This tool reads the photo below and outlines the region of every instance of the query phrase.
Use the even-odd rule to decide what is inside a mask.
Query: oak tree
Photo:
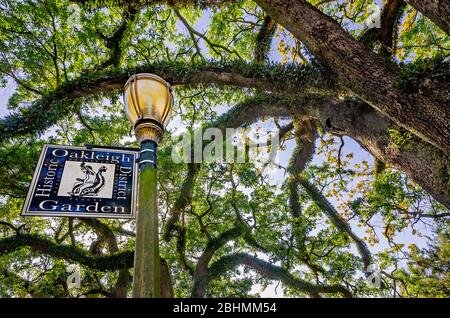
[[[0,82],[9,99],[0,119],[0,297],[128,297],[131,293],[135,221],[77,218],[24,218],[19,215],[43,143],[137,147],[121,101],[122,87],[132,73],[155,73],[174,85],[174,118],[158,150],[161,248],[161,294],[165,297],[234,297],[257,296],[273,281],[280,283],[283,295],[297,297],[353,297],[380,296],[407,297],[448,297],[448,222],[450,203],[450,59],[450,2],[419,0],[385,0],[379,9],[368,0],[166,0],[98,1],[82,0],[0,0]],[[277,128],[280,136],[281,160],[271,165],[248,155],[245,162],[174,162],[172,154],[181,137],[180,127],[192,132],[211,127],[222,129],[249,127],[258,132],[263,127]],[[78,265],[82,276],[80,289],[69,289],[67,266]],[[258,155],[269,154],[273,146],[269,140],[260,147]],[[381,281],[377,287],[370,283],[374,267]]]

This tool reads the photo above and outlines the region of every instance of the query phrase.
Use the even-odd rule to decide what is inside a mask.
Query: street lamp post
[[[170,85],[164,80],[156,75],[145,73],[140,73],[130,77],[124,88],[124,98],[125,110],[131,123],[134,127],[135,133],[140,142],[138,198],[136,225],[136,238],[134,266],[133,298],[156,298],[160,296],[160,266],[158,224],[157,183],[157,146],[162,138],[164,130],[171,118],[173,99]]]

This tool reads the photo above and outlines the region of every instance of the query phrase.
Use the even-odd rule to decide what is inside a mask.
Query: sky
[[[344,137],[345,144],[343,156],[349,153],[353,153],[354,157],[353,161],[358,162],[365,160],[371,165],[373,162],[372,156],[364,150],[354,141],[348,137]],[[0,88],[0,118],[3,118],[12,111],[7,110],[8,99],[16,88],[16,85],[11,79],[4,88]],[[277,289],[278,282],[277,281],[264,290],[259,286],[254,286],[251,292],[260,292],[262,297],[281,297],[284,295],[280,285]],[[398,236],[397,242],[409,244],[413,242],[421,247],[425,247],[425,240],[412,235],[410,230],[406,230]],[[279,164],[286,167],[290,159],[296,143],[292,140],[287,142],[287,148],[279,153]],[[211,10],[205,10],[203,17],[196,22],[193,27],[200,32],[207,32],[211,15]],[[281,37],[276,37],[272,44],[269,56],[272,61],[277,62],[281,62],[282,58],[277,50]],[[281,184],[285,177],[283,169],[273,169],[270,173],[270,179],[273,184]],[[380,251],[388,247],[387,241],[380,235],[380,243],[370,249],[373,253]],[[169,125],[168,129],[172,130],[179,126],[180,121],[175,118]],[[206,57],[208,57],[208,50],[205,43],[202,39],[199,44]],[[319,164],[324,161],[324,156],[315,156],[311,164]],[[180,33],[183,33],[188,36],[185,26],[179,21],[177,26]],[[361,237],[365,235],[364,229],[359,228],[352,224],[355,232]],[[226,111],[227,107],[219,104],[217,108],[219,113]],[[268,123],[259,123],[262,127],[271,125]],[[329,198],[332,203],[336,202],[333,198]],[[356,252],[356,249],[352,248]]]
[[[15,91],[16,85],[13,80],[8,80],[6,87],[2,88],[0,86],[0,118],[4,118],[7,114],[11,113],[11,111],[7,109],[8,101],[9,98],[13,93]]]

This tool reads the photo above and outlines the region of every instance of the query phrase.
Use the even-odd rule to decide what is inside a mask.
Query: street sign
[[[43,145],[43,147],[22,212],[21,216],[45,216],[54,217],[58,216],[77,217],[134,218],[137,192],[137,162],[138,150],[127,148],[79,147],[72,146],[54,145]]]

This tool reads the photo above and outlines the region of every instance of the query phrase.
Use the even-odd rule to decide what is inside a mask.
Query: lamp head
[[[145,73],[142,73],[131,76],[124,86],[124,100],[125,110],[129,119],[135,130],[137,136],[140,141],[147,140],[152,140],[158,144],[162,138],[164,130],[171,119],[173,102],[172,90],[170,84],[160,77],[153,74]]]

